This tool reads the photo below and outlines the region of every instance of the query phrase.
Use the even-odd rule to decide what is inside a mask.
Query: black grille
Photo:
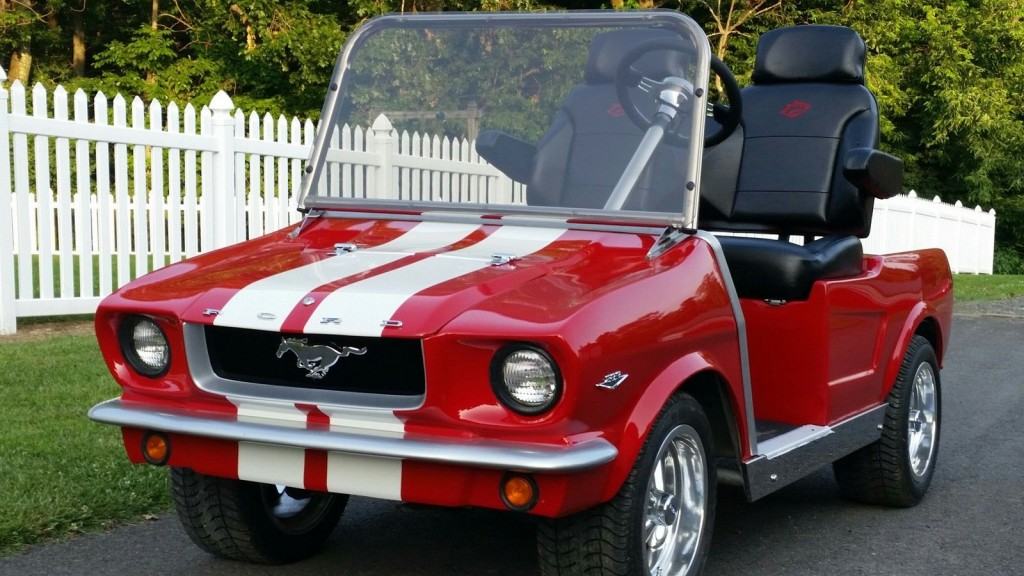
[[[421,342],[417,340],[343,336],[297,335],[226,327],[206,326],[205,333],[208,351],[212,368],[219,377],[239,381],[297,388],[406,396],[415,396],[424,394],[425,382]],[[296,354],[288,349],[279,359],[277,354],[284,338],[303,338],[306,346],[328,346],[336,350],[350,347],[367,350],[363,355],[353,354],[339,358],[322,379],[308,378],[309,370],[298,367]]]

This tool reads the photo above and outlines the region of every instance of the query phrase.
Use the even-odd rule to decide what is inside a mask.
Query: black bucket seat
[[[806,300],[816,280],[860,275],[863,257],[860,239],[869,235],[874,199],[895,196],[902,188],[902,161],[878,151],[879,120],[876,100],[864,85],[865,44],[858,34],[849,28],[832,26],[797,26],[764,33],[758,45],[752,86],[743,89],[743,128],[717,148],[706,151],[702,181],[702,227],[714,230],[767,233],[782,236],[778,239],[721,236],[720,240],[740,297],[774,300]],[[788,242],[789,235],[804,236],[809,241],[803,246]]]

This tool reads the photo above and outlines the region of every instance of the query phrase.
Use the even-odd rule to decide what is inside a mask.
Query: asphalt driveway
[[[893,510],[853,504],[840,499],[830,470],[824,470],[756,503],[747,504],[736,491],[723,491],[707,576],[756,575],[1024,575],[1024,319],[960,316],[955,323],[952,346],[944,372],[944,427],[937,471],[930,494],[917,509]],[[172,515],[154,521],[38,547],[0,561],[0,575],[208,574],[249,576],[343,574],[348,576],[417,575],[535,575],[532,521],[512,515],[472,510],[419,509],[381,501],[354,499],[326,551],[318,557],[296,565],[272,569],[216,560],[191,545]]]

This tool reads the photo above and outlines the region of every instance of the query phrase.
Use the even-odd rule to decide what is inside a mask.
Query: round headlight
[[[561,379],[557,366],[548,354],[537,348],[525,346],[514,346],[497,353],[492,370],[492,381],[499,398],[512,410],[526,414],[536,414],[551,408],[561,393]]]
[[[144,376],[153,377],[162,375],[168,369],[170,358],[170,350],[166,337],[158,325],[151,319],[140,316],[129,316],[123,322],[120,329],[120,339],[122,351],[126,359],[135,370]]]

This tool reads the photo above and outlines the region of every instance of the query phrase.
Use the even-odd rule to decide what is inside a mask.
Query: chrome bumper
[[[541,444],[487,440],[470,440],[422,439],[374,436],[338,431],[283,427],[209,416],[199,417],[183,411],[134,407],[116,398],[94,406],[89,412],[89,417],[97,422],[125,427],[229,440],[271,444],[380,457],[426,461],[457,465],[529,472],[572,472],[596,467],[614,460],[618,450],[606,440],[594,439],[564,447]]]

